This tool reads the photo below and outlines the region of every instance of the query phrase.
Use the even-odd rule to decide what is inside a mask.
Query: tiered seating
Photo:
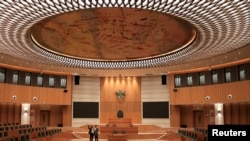
[[[208,129],[207,128],[195,127],[194,130],[196,132],[204,134],[208,134]]]
[[[8,132],[6,131],[0,131],[0,141],[5,141],[6,140],[7,141],[8,137]]]
[[[204,135],[204,141],[207,141],[208,139],[208,129],[207,128],[203,128],[198,127],[194,128],[194,131],[198,133],[200,133]]]
[[[48,130],[46,126],[42,126],[32,127],[32,125],[28,124],[23,125],[19,125],[15,123],[16,124],[10,124],[4,123],[6,124],[0,124],[0,141],[28,141],[34,139],[42,138],[47,136],[51,136],[55,134],[61,133],[61,129],[59,128],[49,129]]]
[[[179,129],[178,131],[178,135],[181,136],[182,140],[188,139],[194,141],[205,141],[207,140],[207,136],[205,134],[198,132],[198,131],[197,129],[193,130],[183,129]]]

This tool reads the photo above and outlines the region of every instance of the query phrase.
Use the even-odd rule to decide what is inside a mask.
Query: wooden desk
[[[100,132],[103,134],[113,134],[115,132],[119,134],[119,133],[134,134],[138,134],[138,127],[134,127],[132,124],[132,120],[128,118],[111,118],[110,120],[109,118],[109,123],[105,126],[101,127],[103,126],[100,127]]]
[[[113,124],[119,124],[117,123],[124,124],[132,124],[132,119],[128,118],[113,118],[109,119],[108,123]]]
[[[125,134],[109,134],[108,137],[108,141],[127,141],[127,135]]]
[[[136,127],[100,127],[100,132],[103,134],[113,134],[115,132],[119,133],[134,134],[138,134],[138,128]]]

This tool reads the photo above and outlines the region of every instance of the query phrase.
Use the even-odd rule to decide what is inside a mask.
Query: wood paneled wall
[[[131,118],[133,123],[141,123],[141,114],[142,116],[141,107],[141,78],[139,77],[104,77],[106,78],[101,78],[101,84],[100,113],[100,122],[103,123],[108,123],[108,119],[117,117],[117,111],[121,109],[124,113],[124,118]],[[116,94],[115,92],[120,89],[126,91],[125,96],[125,98],[121,99],[117,98]]]
[[[53,105],[31,105],[31,110],[33,110],[35,112],[31,114],[34,114],[34,126],[39,126],[41,125],[40,120],[40,112],[43,111],[48,111],[50,116],[49,117],[50,121],[49,122],[49,126],[58,126],[58,124],[62,124],[68,126],[72,125],[71,124],[71,112],[67,112],[63,111],[65,107],[70,107],[71,110],[71,106],[63,105],[65,106]],[[0,103],[0,123],[21,123],[21,104],[7,103]],[[48,108],[43,108],[45,107],[50,107]],[[69,117],[66,115],[70,115]],[[62,118],[65,117],[64,119]]]
[[[71,119],[72,111],[72,76],[67,76],[67,92],[63,91],[66,89],[58,88],[38,87],[10,84],[4,83],[0,83],[0,122],[14,123],[13,122],[21,123],[21,103],[27,103],[31,104],[31,110],[35,110],[35,125],[40,125],[40,110],[48,110],[50,113],[50,126],[57,126],[58,124],[62,124],[66,126],[70,126],[72,118]],[[49,105],[50,109],[43,109],[42,107],[47,106],[45,105]],[[12,99],[13,95],[16,95],[16,100]],[[33,97],[37,97],[37,101],[33,100]]]
[[[175,122],[175,123],[172,124],[172,127],[180,127],[182,125],[186,125],[188,127],[194,127],[195,123],[194,122],[195,119],[194,114],[195,111],[199,111],[203,113],[202,117],[201,118],[201,125],[205,127],[209,124],[211,124],[210,121],[210,116],[211,118],[210,111],[210,110],[214,110],[214,105],[210,104],[203,105],[203,104],[201,105],[186,105],[178,106],[174,105],[173,107],[178,107],[179,113],[176,113],[180,115],[179,122],[176,122],[175,119],[176,118],[173,118],[173,122]],[[175,112],[172,113],[173,117],[176,117]],[[214,118],[213,116],[212,118]]]
[[[228,103],[224,104],[224,124],[240,124],[244,125],[246,124],[250,124],[250,102],[245,102],[247,103]]]
[[[20,123],[21,121],[21,106],[20,104],[8,103],[0,103],[0,124],[1,122],[4,123]]]
[[[150,100],[153,101],[159,101],[159,99],[170,100],[170,117],[171,127],[180,127],[180,125],[186,125],[189,127],[194,127],[194,119],[193,115],[194,111],[200,110],[203,111],[204,126],[210,124],[209,117],[209,112],[214,109],[213,104],[219,102],[224,103],[224,124],[250,124],[250,102],[249,91],[250,81],[240,81],[222,84],[178,88],[176,93],[173,91],[174,87],[174,82],[173,75],[169,75],[168,78],[169,82],[167,86],[161,86],[160,81],[156,80],[159,82],[159,87],[163,87],[167,89],[166,91],[153,90],[150,83],[143,83],[157,78],[143,78],[137,77],[125,77],[119,78],[115,77],[99,78],[100,77],[82,79],[81,77],[80,85],[75,86],[74,92],[73,99],[77,101],[79,98],[85,101],[96,101],[100,102],[100,119],[96,119],[102,123],[107,123],[109,118],[115,118],[117,110],[124,110],[124,118],[131,118],[134,123],[142,123],[142,102]],[[70,126],[72,119],[72,96],[71,91],[73,79],[69,77],[67,85],[68,92],[64,93],[63,89],[36,87],[32,87],[0,83],[0,122],[20,122],[21,103],[27,102],[31,104],[31,109],[35,109],[36,113],[35,119],[38,125],[40,120],[39,112],[42,110],[41,105],[50,105],[50,126],[57,126],[60,122],[65,126]],[[127,91],[124,99],[117,98],[115,92],[120,89]],[[38,100],[33,102],[32,98],[33,96],[37,96]],[[165,93],[157,98],[155,93]],[[232,99],[227,98],[228,94],[233,95]],[[17,96],[16,100],[11,99],[13,95]],[[205,99],[206,96],[210,96],[210,100]]]
[[[71,126],[71,106],[65,105],[59,106],[61,105],[31,105],[31,110],[34,112],[32,113],[34,116],[34,121],[33,125],[36,126],[42,126],[41,119],[40,115],[41,111],[48,111],[49,113],[49,126],[58,126],[58,124],[62,124],[65,126]],[[0,103],[0,123],[21,123],[21,104],[7,103]]]
[[[68,83],[66,89],[69,91],[65,92],[64,93],[64,89],[60,88],[37,87],[32,86],[16,85],[14,84],[0,83],[0,103],[4,102],[11,103],[19,103],[42,104],[61,105],[71,105],[72,99],[72,92],[71,94],[72,86],[72,77],[68,75],[67,79]],[[12,99],[13,95],[16,95],[16,100]],[[33,100],[33,97],[37,97],[36,101]]]
[[[177,105],[170,105],[170,127],[180,127],[181,123],[180,124],[181,116],[181,107]]]
[[[243,102],[249,102],[250,100],[249,92],[250,90],[250,80],[233,82],[229,83],[217,84],[212,85],[200,86],[189,87],[175,88],[178,90],[175,92],[173,91],[174,87],[173,76],[171,76],[171,80],[172,80],[170,88],[171,94],[170,92],[171,105],[175,105],[196,104],[205,104],[222,103]],[[232,99],[228,99],[228,98],[229,93],[230,94],[232,95]],[[209,100],[205,100],[208,95],[210,98]]]
[[[170,93],[171,115],[170,113],[171,123],[171,127],[179,127],[182,125],[186,125],[189,127],[194,127],[194,111],[198,110],[203,112],[203,123],[205,127],[210,123],[210,119],[209,112],[214,109],[214,103],[224,103],[224,124],[250,124],[250,99],[249,95],[250,87],[250,81],[248,80],[244,81],[240,81],[228,83],[200,86],[189,87],[177,88],[177,92],[173,91],[174,87],[174,78],[172,74],[169,77],[170,84],[169,85]],[[232,99],[228,99],[228,94],[232,94]],[[206,96],[210,96],[210,100],[206,100]]]
[[[210,122],[210,113],[211,109],[213,112],[214,108],[214,104],[202,104],[200,105],[181,105],[183,106],[177,105],[172,105],[171,108],[171,126],[174,127],[180,127],[181,125],[185,125],[188,127],[194,127],[194,111],[202,111],[203,113],[202,121],[205,128],[206,126],[210,124],[215,124]],[[224,112],[223,117],[224,115],[224,124],[238,124],[243,125],[250,124],[250,102],[246,102],[248,103],[227,103],[223,105]]]
[[[62,106],[56,105],[31,105],[31,110],[34,110],[34,126],[40,126],[43,124],[39,121],[41,121],[41,111],[48,111],[49,113],[49,126],[57,126],[62,123]]]

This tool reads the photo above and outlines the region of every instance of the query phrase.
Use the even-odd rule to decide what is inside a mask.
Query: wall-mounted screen
[[[99,116],[99,103],[97,102],[73,102],[73,118],[98,118]]]
[[[169,118],[169,102],[167,101],[163,102],[143,102],[143,118]]]

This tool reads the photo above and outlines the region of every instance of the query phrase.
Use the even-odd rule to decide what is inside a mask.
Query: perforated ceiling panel
[[[39,63],[48,64],[61,67],[105,69],[116,69],[139,68],[161,67],[163,66],[181,64],[202,59],[219,55],[236,49],[249,44],[250,38],[250,1],[234,1],[216,0],[212,1],[202,0],[129,0],[131,1],[125,0],[87,0],[85,1],[79,0],[8,0],[0,2],[0,11],[1,15],[0,20],[0,52],[7,55],[26,60]],[[99,8],[101,7],[114,7],[133,8],[150,10],[162,13],[169,14],[179,17],[191,23],[197,29],[197,36],[193,43],[187,47],[183,49],[173,53],[158,57],[129,61],[97,61],[71,58],[49,52],[38,47],[31,41],[29,32],[31,27],[39,21],[51,16],[71,11],[83,9]]]

